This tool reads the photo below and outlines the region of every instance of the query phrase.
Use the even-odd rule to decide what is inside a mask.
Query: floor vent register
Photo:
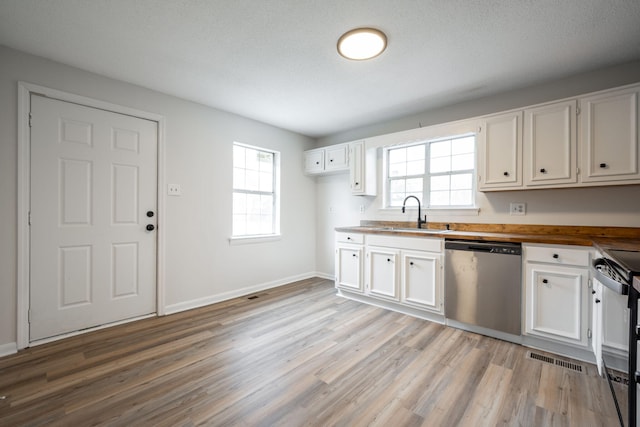
[[[527,358],[540,361],[546,363],[565,368],[581,373],[584,372],[582,365],[560,359],[556,359],[552,357],[529,351],[527,354]]]

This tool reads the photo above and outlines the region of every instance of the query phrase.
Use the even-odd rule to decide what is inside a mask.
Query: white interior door
[[[156,233],[154,229],[157,223],[157,122],[146,120],[32,94],[31,100],[30,277],[30,341],[37,340],[153,313],[156,309]]]

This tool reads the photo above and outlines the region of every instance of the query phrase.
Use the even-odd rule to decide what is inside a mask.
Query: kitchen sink
[[[411,228],[403,227],[384,227],[386,226],[378,227],[373,226],[369,227],[359,227],[364,230],[377,231],[387,231],[408,232],[424,234],[438,234],[450,232],[451,230],[426,229]]]

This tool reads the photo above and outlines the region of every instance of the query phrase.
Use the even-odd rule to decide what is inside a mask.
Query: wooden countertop
[[[422,232],[417,229],[415,223],[380,221],[362,221],[360,226],[344,227],[337,227],[335,231],[360,233],[393,235],[411,237],[434,237],[452,239],[550,244],[586,246],[594,246],[600,249],[610,249],[614,248],[640,251],[640,228],[626,227],[551,226],[545,225],[529,225],[505,224],[429,223],[428,232]],[[446,231],[448,225],[450,229]]]

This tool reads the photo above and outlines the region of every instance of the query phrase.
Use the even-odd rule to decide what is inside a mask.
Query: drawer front
[[[367,238],[367,244],[376,246],[397,248],[405,250],[415,250],[442,253],[444,239],[431,237],[403,237],[386,235],[370,234]]]
[[[336,232],[336,241],[345,243],[360,244],[364,244],[364,235],[359,233]]]
[[[528,262],[539,262],[551,264],[581,266],[588,267],[590,260],[590,249],[583,249],[563,247],[539,246],[527,245],[525,246],[525,257]]]

